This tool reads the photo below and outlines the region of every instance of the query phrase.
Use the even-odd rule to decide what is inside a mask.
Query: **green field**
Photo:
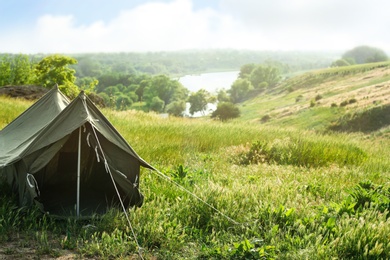
[[[140,187],[145,196],[144,206],[136,210],[129,210],[130,226],[122,212],[113,210],[104,216],[89,221],[57,220],[39,214],[37,209],[31,209],[26,212],[17,208],[16,200],[2,192],[0,199],[0,249],[4,256],[37,258],[67,256],[78,258],[123,259],[190,259],[390,259],[390,222],[389,218],[390,202],[390,141],[387,127],[369,133],[327,131],[327,127],[342,115],[353,112],[350,107],[333,108],[319,104],[310,109],[305,87],[299,90],[265,94],[242,105],[242,118],[225,123],[208,119],[164,118],[143,112],[102,110],[103,112],[139,155],[158,169],[167,179],[157,172],[146,170],[142,171]],[[29,102],[0,97],[0,130],[30,105]],[[294,98],[301,94],[306,97],[305,109],[292,110],[290,106],[298,106]],[[279,116],[277,109],[291,109],[289,116]],[[271,114],[271,120],[266,123],[260,123],[263,114]],[[363,78],[368,71],[357,71],[358,77]],[[341,77],[346,77],[353,74],[344,73]],[[132,229],[137,238],[136,244]],[[337,78],[340,83],[344,78]]]

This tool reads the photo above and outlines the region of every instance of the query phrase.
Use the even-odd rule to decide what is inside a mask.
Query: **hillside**
[[[390,119],[387,112],[390,102],[390,62],[385,62],[326,69],[308,72],[285,80],[275,89],[265,92],[241,105],[242,116],[241,120],[248,120],[272,125],[291,126],[308,129],[323,130],[331,129],[336,130],[369,132],[377,130],[390,124]],[[374,118],[382,120],[370,120],[370,115]]]

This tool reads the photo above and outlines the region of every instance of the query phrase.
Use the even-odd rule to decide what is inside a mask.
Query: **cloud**
[[[316,1],[308,0],[279,0],[265,1],[241,0],[239,4],[234,0],[221,0],[220,5],[222,11],[232,16],[234,20],[239,21],[247,28],[262,32],[264,38],[269,44],[275,48],[288,49],[336,49],[351,48],[358,44],[372,44],[384,48],[389,48],[390,37],[385,34],[390,25],[390,19],[386,12],[390,6],[390,2],[383,0],[346,0],[342,1],[334,0],[320,0]]]
[[[383,0],[340,1],[332,0],[320,1],[304,0],[274,0],[270,1],[240,0],[219,0],[219,5],[214,4],[212,8],[204,5],[194,8],[192,0],[174,0],[162,2],[147,2],[121,11],[109,19],[84,22],[80,16],[46,14],[37,18],[33,26],[5,35],[0,35],[0,51],[5,52],[52,53],[101,52],[152,51],[212,48],[226,48],[272,50],[333,50],[348,49],[360,44],[366,44],[387,49],[390,38],[385,33],[390,26],[390,20],[386,13],[390,4]]]
[[[194,11],[191,0],[176,0],[168,3],[157,2],[144,4],[129,10],[121,11],[118,16],[107,22],[97,21],[90,24],[80,24],[73,15],[62,16],[46,15],[39,17],[33,29],[14,35],[15,39],[19,37],[20,43],[24,37],[25,48],[19,45],[13,47],[20,48],[30,52],[109,52],[132,51],[148,51],[171,50],[202,48],[221,48],[242,46],[242,29],[227,15],[222,15],[210,8],[204,8]],[[10,51],[18,51],[14,48]]]

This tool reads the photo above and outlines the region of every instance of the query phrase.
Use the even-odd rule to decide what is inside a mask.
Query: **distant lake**
[[[185,87],[192,92],[196,92],[201,89],[204,89],[212,93],[213,93],[217,90],[222,89],[230,89],[231,85],[238,77],[239,71],[230,71],[226,72],[207,73],[196,75],[187,75],[179,78],[178,81]]]
[[[211,93],[215,93],[216,90],[225,89],[230,89],[231,85],[238,77],[239,71],[230,71],[226,72],[205,73],[196,75],[187,75],[180,78],[178,80],[181,84],[191,92],[196,92],[201,89],[204,89]],[[210,115],[212,111],[216,110],[216,105],[209,103],[207,109],[204,113],[198,112],[191,116],[189,112],[190,105],[191,104],[187,103],[187,107],[185,113],[184,111],[184,116],[191,117],[198,117],[206,115]]]

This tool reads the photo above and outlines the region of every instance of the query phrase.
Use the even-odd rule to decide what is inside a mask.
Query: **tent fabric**
[[[80,175],[80,207],[84,214],[91,214],[99,211],[103,212],[113,205],[120,203],[111,179],[110,173],[126,206],[142,205],[143,197],[138,188],[139,182],[140,166],[154,170],[152,166],[141,158],[92,102],[83,92],[71,102],[55,87],[44,96],[0,132],[0,174],[11,186],[18,195],[20,206],[30,206],[35,202],[46,210],[59,214],[71,214],[74,210],[77,181],[77,165],[79,152],[81,160]],[[36,180],[33,188],[30,184],[32,180]],[[78,142],[80,137],[81,142],[79,151]]]
[[[29,146],[39,132],[50,122],[69,104],[69,100],[55,87],[13,121],[0,131],[0,167],[12,163],[12,161],[18,160],[20,155],[25,148]]]

